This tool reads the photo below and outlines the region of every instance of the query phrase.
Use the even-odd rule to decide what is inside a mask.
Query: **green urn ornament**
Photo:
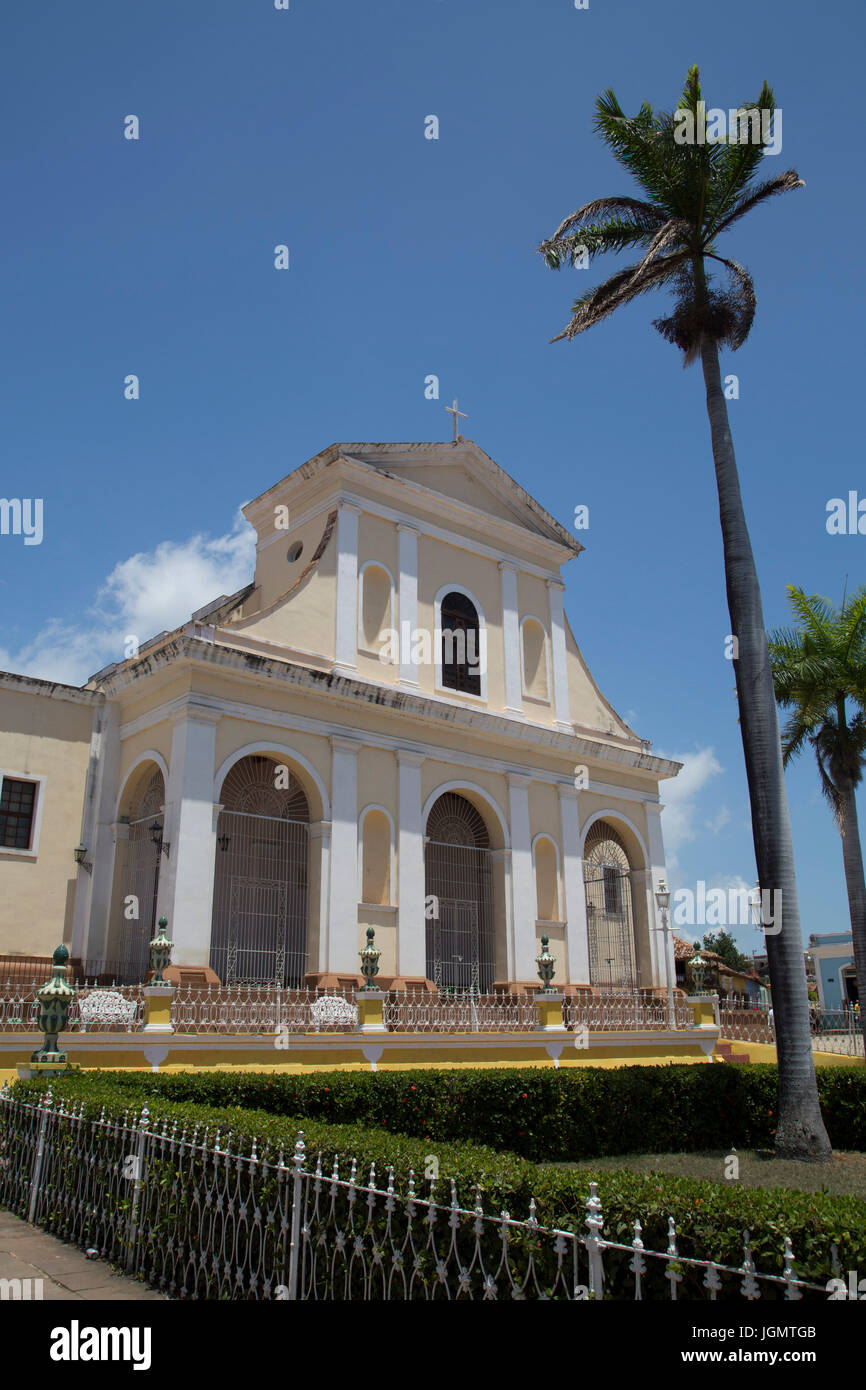
[[[546,934],[541,939],[541,953],[535,958],[538,969],[538,974],[543,986],[540,994],[551,994],[556,992],[552,984],[556,966],[555,958],[548,950],[549,938]]]
[[[378,987],[374,984],[374,977],[378,974],[379,968],[378,962],[382,952],[374,946],[374,940],[375,932],[373,927],[367,927],[366,932],[367,944],[360,953],[361,963],[361,972],[365,980],[362,990],[367,991],[374,990]]]
[[[707,966],[701,955],[700,950],[696,949],[694,954],[687,963],[686,967],[686,971],[693,984],[693,992],[700,995],[703,991],[703,984]]]
[[[58,1047],[58,1035],[65,1029],[71,1004],[76,992],[65,980],[69,955],[67,947],[61,944],[53,953],[53,969],[51,978],[37,991],[36,996],[40,1003],[39,1026],[44,1035],[42,1047],[31,1053],[31,1061],[38,1063],[56,1063],[63,1064],[67,1062],[67,1054]]]
[[[157,934],[149,943],[151,969],[153,973],[151,985],[163,985],[170,986],[170,982],[166,981],[163,976],[163,972],[169,964],[173,947],[173,942],[167,938],[166,929],[168,924],[166,916],[159,917]]]

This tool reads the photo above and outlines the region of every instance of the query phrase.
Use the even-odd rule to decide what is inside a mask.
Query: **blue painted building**
[[[851,1006],[858,1001],[858,990],[854,962],[852,933],[844,933],[810,936],[808,951],[813,960],[820,1004],[823,1010],[832,1011]]]

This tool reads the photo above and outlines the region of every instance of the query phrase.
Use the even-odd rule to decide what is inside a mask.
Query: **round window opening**
[[[295,563],[300,557],[303,550],[303,543],[300,541],[295,541],[289,548],[287,552],[287,559],[289,563]]]

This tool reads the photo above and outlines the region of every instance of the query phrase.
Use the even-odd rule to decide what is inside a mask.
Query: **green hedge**
[[[337,1123],[357,1123],[421,1139],[464,1140],[510,1151],[534,1162],[573,1161],[634,1153],[774,1147],[777,1068],[770,1064],[559,1069],[412,1070],[379,1072],[320,1072],[304,1075],[245,1072],[188,1072],[160,1075],[117,1073],[117,1084],[176,1101],[193,1101],[212,1106],[234,1106]],[[866,1151],[866,1068],[819,1068],[818,1083],[825,1120],[834,1148]]]
[[[449,1203],[453,1178],[462,1206],[475,1206],[475,1185],[480,1186],[485,1212],[495,1214],[507,1209],[515,1219],[526,1219],[533,1198],[539,1223],[567,1230],[583,1230],[590,1181],[597,1180],[607,1239],[630,1242],[638,1218],[647,1249],[666,1250],[668,1216],[676,1222],[680,1254],[737,1266],[742,1262],[742,1231],[750,1229],[755,1262],[759,1271],[781,1273],[784,1235],[791,1236],[799,1277],[824,1285],[832,1275],[829,1248],[835,1242],[842,1269],[857,1268],[866,1249],[866,1204],[853,1198],[801,1193],[785,1189],[759,1190],[660,1175],[615,1171],[541,1169],[519,1156],[483,1144],[418,1138],[359,1123],[338,1123],[306,1115],[289,1117],[260,1109],[212,1104],[177,1098],[181,1077],[158,1077],[140,1073],[86,1073],[54,1084],[55,1096],[84,1102],[84,1114],[116,1116],[147,1102],[153,1121],[221,1129],[220,1147],[248,1154],[255,1138],[260,1156],[265,1145],[273,1158],[282,1147],[288,1161],[299,1126],[303,1127],[309,1162],[320,1151],[324,1172],[329,1175],[334,1154],[341,1154],[341,1176],[345,1176],[352,1156],[359,1160],[359,1181],[375,1163],[378,1185],[386,1186],[388,1165],[393,1166],[396,1191],[405,1196],[410,1169],[415,1171],[420,1196],[428,1195],[430,1186],[420,1180],[429,1156],[435,1154],[441,1176],[433,1194],[438,1202]],[[633,1296],[627,1256],[608,1251],[604,1261],[611,1294],[624,1298]],[[644,1294],[664,1296],[663,1264],[653,1261]],[[699,1274],[686,1270],[679,1297],[704,1297]],[[218,1089],[243,1079],[213,1075],[187,1078]],[[46,1090],[44,1080],[16,1083],[17,1095]],[[739,1299],[739,1283],[732,1281],[722,1296]],[[322,1083],[353,1077],[333,1074]]]

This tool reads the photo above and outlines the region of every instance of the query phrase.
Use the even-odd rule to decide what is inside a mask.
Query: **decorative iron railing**
[[[770,1044],[775,1044],[775,1035],[769,1017],[769,1011],[757,1009],[742,1009],[720,1006],[719,1013],[720,1036],[723,1040],[742,1041]]]
[[[568,1029],[584,1028],[590,1031],[623,1031],[664,1030],[669,1027],[668,1004],[666,999],[648,999],[639,991],[602,993],[588,997],[567,997],[563,1004],[563,1022]],[[673,1026],[677,1029],[691,1026],[693,1021],[691,1010],[686,1000],[677,994],[673,1001]]]
[[[272,983],[241,983],[215,986],[179,985],[172,992],[171,1019],[174,1033],[260,1036],[278,1033],[348,1032],[354,1030],[347,1011],[314,1009],[317,1001],[337,998],[356,1008],[358,994],[352,987],[334,991],[284,988]],[[539,1027],[535,994],[484,994],[392,990],[385,993],[384,1020],[388,1031],[439,1034],[533,1032]],[[667,1002],[632,991],[563,998],[563,1022],[565,1029],[593,1031],[660,1031],[669,1029]],[[144,1002],[142,985],[82,986],[72,1002],[66,1032],[119,1030],[135,1031],[142,1022]],[[0,1032],[38,1032],[39,1004],[35,993],[42,981],[0,987]],[[673,1008],[675,1030],[689,1027],[693,1021],[687,1001],[676,995]]]
[[[144,1009],[143,985],[117,985],[97,988],[81,983],[72,1001],[65,1032],[135,1031],[142,1024]],[[0,1032],[38,1032],[40,1005],[35,993],[45,981],[41,979],[28,984],[8,982],[0,987]]]
[[[591,1182],[585,1219],[572,1229],[547,1228],[537,1220],[534,1200],[525,1221],[485,1211],[478,1186],[471,1207],[460,1205],[455,1182],[431,1181],[422,1195],[411,1173],[404,1193],[397,1192],[392,1166],[382,1187],[372,1166],[365,1180],[356,1165],[334,1157],[329,1171],[321,1152],[310,1166],[300,1134],[290,1158],[254,1141],[248,1156],[221,1146],[220,1131],[152,1123],[146,1107],[139,1113],[85,1118],[82,1105],[53,1104],[50,1090],[40,1103],[15,1098],[5,1084],[0,1094],[0,1204],[69,1241],[122,1265],[174,1298],[402,1301],[453,1300],[698,1300],[827,1297],[827,1286],[798,1278],[790,1238],[780,1238],[780,1274],[756,1270],[748,1231],[743,1232],[742,1263],[728,1266],[679,1249],[692,1246],[669,1218],[667,1250],[646,1249],[638,1220],[630,1242],[607,1240],[596,1184]],[[842,1274],[835,1250],[831,1247],[832,1272]]]
[[[391,991],[384,1007],[384,1022],[391,1031],[452,1034],[476,1032],[511,1032],[532,1031],[538,1027],[538,1013],[532,996],[503,994],[449,994],[445,992],[433,995],[419,991]]]

